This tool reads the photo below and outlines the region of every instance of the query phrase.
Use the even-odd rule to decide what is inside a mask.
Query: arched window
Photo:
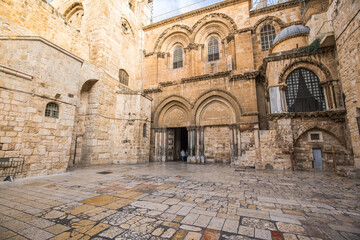
[[[82,19],[84,15],[84,9],[81,3],[76,3],[72,5],[64,14],[68,22],[73,26],[79,30],[80,30],[82,22]]]
[[[129,82],[129,76],[125,70],[124,69],[120,69],[119,72],[119,79],[120,83],[124,84],[124,85],[128,86]]]
[[[182,48],[179,46],[177,46],[174,51],[173,56],[173,69],[179,68],[183,67],[183,55]]]
[[[298,68],[289,74],[286,80],[287,87],[286,90],[286,99],[288,108],[288,112],[310,112],[325,111],[326,107],[323,91],[319,79],[316,74],[309,70],[304,68]]]
[[[208,43],[208,61],[214,61],[219,60],[219,45],[218,41],[215,37],[211,37]]]
[[[147,123],[143,124],[143,137],[147,137],[147,124],[145,124]]]
[[[272,45],[272,43],[275,37],[276,37],[276,33],[275,28],[274,26],[270,24],[265,24],[261,29],[260,33],[261,41],[261,45],[262,51],[265,51],[269,49]]]
[[[59,116],[59,108],[57,104],[52,102],[46,105],[45,113],[45,117],[47,117],[58,118]]]

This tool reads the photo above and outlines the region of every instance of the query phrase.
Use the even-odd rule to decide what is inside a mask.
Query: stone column
[[[201,127],[200,134],[201,135],[200,138],[201,149],[200,153],[201,157],[200,156],[201,160],[201,163],[205,163],[204,150],[205,150],[204,145],[204,127]]]
[[[159,151],[158,140],[159,142],[158,138],[158,134],[157,130],[154,130],[155,144],[154,159],[156,162],[158,159],[158,155]]]
[[[161,157],[163,162],[167,161],[166,160],[166,147],[167,143],[166,145],[167,138],[166,129],[164,129],[162,130],[163,140],[163,144],[162,144],[163,146],[162,157]]]
[[[200,161],[200,133],[201,135],[200,130],[200,129],[198,126],[196,129],[196,146],[195,144],[196,150],[196,163],[199,163]]]

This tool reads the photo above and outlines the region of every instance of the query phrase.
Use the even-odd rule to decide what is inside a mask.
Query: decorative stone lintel
[[[219,72],[214,74],[208,74],[196,76],[188,78],[185,78],[181,79],[181,84],[189,83],[194,82],[202,81],[212,79],[223,77],[227,77],[230,76],[231,72],[232,71],[227,71],[223,72]]]
[[[234,75],[230,78],[230,82],[234,81],[245,80],[255,80],[255,79],[260,73],[259,71],[256,71],[252,72],[247,72],[243,74]]]
[[[344,122],[346,119],[346,110],[328,110],[330,111],[316,112],[304,112],[278,113],[268,114],[268,118],[270,121],[273,120],[288,118],[290,119],[299,118],[329,118],[335,121],[336,122]]]

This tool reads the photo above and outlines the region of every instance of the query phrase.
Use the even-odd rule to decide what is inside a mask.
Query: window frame
[[[314,71],[304,67],[300,67],[291,71],[286,78],[285,82],[286,84],[285,95],[287,107],[287,112],[321,112],[327,110],[325,97],[324,90],[320,84],[320,80]],[[299,88],[305,91],[301,91],[302,95],[299,96],[298,93],[300,92]],[[301,83],[300,78],[300,72],[302,79],[303,83]],[[307,96],[306,94],[311,94]]]
[[[263,25],[260,30],[260,41],[261,49],[262,51],[266,51],[269,50],[272,46],[273,40],[275,39],[276,35],[276,29],[274,25],[270,23],[267,23]]]
[[[122,69],[119,69],[119,81],[120,83],[125,85],[128,86],[129,86],[129,75],[126,70]]]
[[[173,69],[175,69],[182,68],[183,66],[183,61],[184,63],[183,58],[184,54],[183,53],[183,48],[179,45],[178,45],[174,47],[173,56]],[[176,59],[177,58],[179,59]],[[182,60],[179,60],[180,59]]]
[[[147,138],[147,125],[145,122],[143,125],[143,138]]]
[[[45,108],[45,115],[44,113],[45,117],[53,118],[58,119],[59,119],[60,111],[59,105],[57,103],[53,102],[49,102],[49,104],[48,102]],[[50,108],[53,107],[52,109]]]
[[[212,36],[211,36],[208,41],[207,48],[208,48],[207,55],[208,62],[212,62],[217,61],[220,59],[220,46],[219,41],[216,37]]]

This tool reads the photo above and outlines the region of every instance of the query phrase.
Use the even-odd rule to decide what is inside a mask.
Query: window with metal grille
[[[270,24],[265,24],[261,29],[260,34],[262,51],[266,51],[266,50],[270,49],[271,46],[273,41],[276,36],[275,26],[274,28],[274,26]]]
[[[326,108],[324,96],[322,87],[320,86],[320,82],[316,74],[309,70],[304,68],[299,68],[291,72],[286,81],[287,86],[286,91],[286,99],[288,108],[288,112],[311,112],[324,111]]]
[[[121,69],[119,71],[119,79],[120,83],[124,84],[124,85],[128,86],[129,82],[129,76],[125,70]]]
[[[173,56],[173,69],[179,68],[183,67],[183,55],[182,48],[179,46],[177,46],[174,51]]]
[[[48,103],[46,106],[45,112],[45,116],[47,117],[58,118],[59,116],[59,108],[57,104],[55,103]]]
[[[208,61],[214,61],[219,60],[219,44],[217,39],[213,37],[211,37],[208,43]]]
[[[147,137],[147,125],[146,122],[143,126],[143,137]]]
[[[311,141],[312,140],[320,140],[320,136],[321,135],[317,134],[313,133],[315,134],[310,134]]]

